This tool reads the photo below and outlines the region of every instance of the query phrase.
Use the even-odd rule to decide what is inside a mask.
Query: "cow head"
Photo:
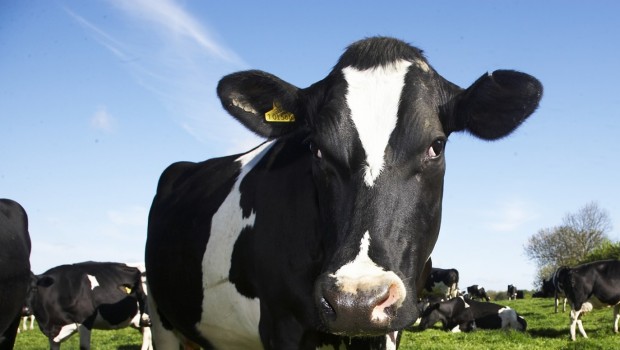
[[[382,334],[408,326],[418,317],[417,294],[430,270],[428,260],[439,233],[441,215],[446,141],[451,132],[466,131],[484,140],[495,140],[512,132],[536,109],[542,93],[542,86],[535,78],[520,72],[503,70],[483,75],[467,89],[462,89],[441,77],[427,62],[419,50],[399,40],[379,37],[359,41],[350,46],[327,77],[305,89],[298,88],[270,74],[260,71],[244,71],[224,77],[218,85],[218,94],[225,109],[253,132],[271,139],[297,138],[305,140],[312,164],[314,183],[307,185],[316,187],[321,223],[320,227],[324,248],[323,272],[316,278],[314,296],[322,326],[331,333],[355,336]]]

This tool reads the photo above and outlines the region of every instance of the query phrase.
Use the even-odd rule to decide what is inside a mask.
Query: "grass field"
[[[612,330],[613,314],[612,308],[596,310],[584,317],[584,327],[590,339],[585,339],[579,335],[576,342],[571,341],[569,335],[569,312],[554,314],[553,299],[526,299],[511,301],[503,300],[496,303],[510,306],[528,321],[528,329],[526,333],[511,331],[490,331],[480,330],[470,333],[448,333],[439,329],[439,323],[436,328],[420,332],[416,330],[405,332],[399,349],[435,349],[440,350],[457,349],[461,350],[502,349],[602,349],[620,349],[620,335],[615,335]],[[138,331],[128,328],[116,331],[92,331],[92,348],[107,350],[140,350],[141,336]],[[39,330],[35,329],[18,335],[15,350],[39,350],[49,348],[47,340]],[[79,349],[79,337],[75,335],[61,345],[63,350]]]

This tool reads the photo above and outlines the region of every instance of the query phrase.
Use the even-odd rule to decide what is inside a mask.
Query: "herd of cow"
[[[507,69],[484,74],[465,90],[445,79],[434,70],[419,49],[394,38],[374,37],[358,41],[347,48],[328,76],[306,88],[299,88],[271,74],[256,70],[235,73],[222,78],[216,90],[224,109],[247,128],[268,140],[246,153],[194,163],[178,162],[167,168],[161,176],[149,215],[145,259],[148,299],[138,269],[115,263],[85,263],[59,266],[35,277],[30,272],[30,245],[25,210],[11,200],[0,201],[0,274],[0,330],[4,331],[0,349],[12,347],[19,320],[18,315],[27,295],[31,295],[31,308],[52,348],[59,348],[60,342],[79,330],[81,348],[87,348],[91,328],[116,328],[131,324],[144,329],[147,344],[152,330],[152,341],[157,349],[318,349],[397,349],[403,331],[419,319],[421,328],[441,321],[447,329],[467,331],[477,328],[512,328],[525,330],[527,324],[513,309],[490,303],[483,288],[471,285],[466,296],[459,295],[456,285],[447,287],[446,301],[420,302],[428,281],[441,274],[432,267],[431,256],[440,228],[447,138],[452,132],[464,132],[487,141],[500,139],[519,127],[536,109],[542,96],[542,84],[531,75]],[[609,288],[620,274],[616,266],[609,262],[558,271],[555,285],[573,305],[571,336],[577,324],[582,332],[581,317],[592,294],[608,304],[620,300]],[[509,288],[509,298],[518,297],[518,290]]]

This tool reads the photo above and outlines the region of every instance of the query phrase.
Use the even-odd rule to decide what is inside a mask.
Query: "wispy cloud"
[[[173,37],[181,37],[191,41],[197,46],[205,50],[215,57],[219,59],[233,63],[242,64],[242,61],[236,54],[214,40],[209,33],[200,22],[188,13],[174,1],[168,0],[136,0],[132,1],[116,0],[110,2],[127,14],[137,19],[141,19],[149,22],[166,35]]]
[[[115,56],[129,73],[135,82],[155,95],[178,125],[199,141],[205,143],[213,143],[220,152],[231,149],[239,149],[241,144],[256,143],[259,139],[245,129],[224,112],[215,94],[216,84],[223,75],[239,70],[247,68],[247,64],[233,51],[217,40],[208,28],[178,3],[171,0],[138,0],[132,1],[108,0],[120,16],[114,20],[114,25],[81,16],[74,11],[67,10],[68,14],[78,23],[91,33],[98,42]]]
[[[112,132],[115,128],[116,120],[110,115],[105,107],[99,107],[96,112],[92,116],[90,122],[92,127],[99,130],[106,132]]]

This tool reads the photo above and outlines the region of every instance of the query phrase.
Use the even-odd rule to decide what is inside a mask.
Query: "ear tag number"
[[[268,122],[295,122],[295,118],[294,114],[287,111],[283,109],[279,102],[273,102],[273,108],[269,111],[265,113],[265,120]]]

